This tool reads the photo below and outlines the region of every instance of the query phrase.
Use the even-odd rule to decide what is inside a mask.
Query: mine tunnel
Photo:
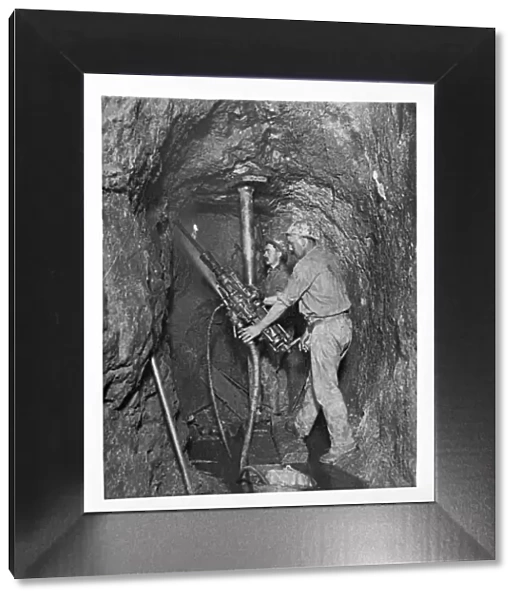
[[[318,489],[397,487],[416,485],[417,422],[416,171],[416,112],[414,104],[217,101],[103,97],[104,464],[105,498],[117,498],[255,492],[264,482],[254,469],[267,466],[291,469],[308,477]],[[356,440],[356,456],[345,465],[321,466],[318,459],[330,443],[322,413],[304,442],[293,443],[272,407],[268,386],[263,378],[256,412],[250,422],[252,369],[249,349],[236,334],[236,329],[195,248],[177,224],[225,269],[261,291],[266,271],[263,253],[267,240],[283,238],[289,225],[299,218],[314,225],[320,231],[320,243],[337,256],[351,302],[352,342],[338,370],[338,380]],[[296,410],[310,373],[308,355],[295,345],[283,356],[280,367],[286,374],[287,413]],[[167,421],[153,366],[159,375],[177,440],[177,453]],[[293,340],[304,332],[305,324],[295,307],[290,316]],[[240,463],[249,421],[252,425],[246,477]],[[249,204],[248,226],[244,224],[244,198]],[[219,425],[223,428],[230,454],[225,449]],[[288,256],[288,269],[294,267],[294,256]],[[262,362],[265,348],[257,343]]]

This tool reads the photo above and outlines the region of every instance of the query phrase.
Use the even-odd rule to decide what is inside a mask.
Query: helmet
[[[275,238],[269,238],[265,241],[264,246],[271,245],[280,251],[280,252],[285,253],[287,252],[287,245],[285,241],[281,239]]]
[[[319,240],[320,236],[317,230],[313,224],[307,221],[301,220],[294,222],[288,229],[286,232],[286,235],[295,235],[310,238],[315,240]]]
[[[286,261],[288,254],[288,250],[287,245],[285,241],[277,238],[268,238],[264,243],[265,249],[269,244],[275,248],[280,252],[281,256],[281,260]]]

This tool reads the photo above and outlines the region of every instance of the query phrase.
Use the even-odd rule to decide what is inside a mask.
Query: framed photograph
[[[354,565],[494,558],[494,30],[486,29],[19,10],[11,16],[11,253],[12,335],[10,568],[15,578],[249,568]],[[36,279],[43,300],[37,313],[30,299]]]

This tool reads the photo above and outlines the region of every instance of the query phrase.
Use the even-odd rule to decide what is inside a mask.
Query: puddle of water
[[[252,484],[245,482],[236,482],[239,475],[239,463],[243,442],[244,434],[241,428],[236,435],[228,439],[232,457],[228,456],[220,439],[215,437],[206,437],[193,440],[188,448],[190,459],[197,468],[210,474],[223,481],[232,493],[249,493],[253,492]],[[324,419],[321,414],[317,420],[312,431],[307,440],[309,455],[308,463],[297,463],[291,464],[294,468],[310,476],[316,481],[318,490],[354,489],[361,489],[367,487],[361,480],[343,470],[330,465],[326,465],[319,462],[319,457],[329,449],[329,437]]]
[[[241,493],[253,490],[249,485],[246,489],[237,481],[239,474],[239,463],[243,442],[244,434],[241,428],[238,433],[233,437],[228,437],[227,439],[231,452],[232,457],[229,457],[222,442],[219,438],[207,437],[200,438],[189,443],[188,452],[191,460],[195,467],[216,477],[224,482],[232,493]]]

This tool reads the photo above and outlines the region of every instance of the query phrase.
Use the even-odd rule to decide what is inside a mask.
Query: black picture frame
[[[489,559],[495,558],[495,369],[494,312],[495,274],[495,29],[487,28],[438,27],[106,13],[16,10],[10,19],[10,571],[19,578],[204,570],[333,566]],[[420,504],[392,504],[99,514],[83,514],[83,183],[83,77],[84,73],[107,73],[398,82],[435,84],[435,342],[436,502]]]

